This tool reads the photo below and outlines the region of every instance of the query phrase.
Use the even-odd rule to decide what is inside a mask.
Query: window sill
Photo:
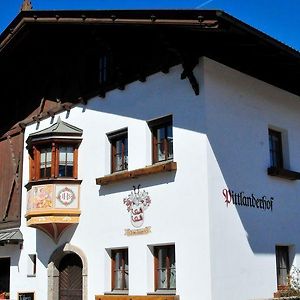
[[[110,292],[104,292],[104,295],[128,295],[128,290],[114,290]]]
[[[165,162],[156,164],[142,168],[129,171],[124,171],[107,175],[102,177],[96,178],[96,184],[99,185],[106,185],[125,180],[130,179],[136,178],[141,176],[145,176],[159,173],[166,172],[176,171],[177,169],[177,163],[172,161],[167,161]]]
[[[82,180],[75,179],[73,178],[60,177],[58,178],[51,178],[41,179],[33,181],[29,181],[25,186],[26,190],[30,190],[32,186],[48,184],[81,184]]]
[[[273,176],[274,176],[286,179],[293,180],[300,180],[300,173],[298,172],[293,171],[281,168],[273,167],[269,167],[268,170],[268,175]]]
[[[176,295],[176,290],[157,290],[154,292],[150,292],[146,294],[148,295]]]

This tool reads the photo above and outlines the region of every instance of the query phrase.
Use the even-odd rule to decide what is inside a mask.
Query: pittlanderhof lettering
[[[268,200],[266,196],[262,196],[261,198],[255,197],[253,193],[249,196],[248,196],[243,192],[236,193],[232,190],[228,189],[223,189],[223,191],[222,192],[227,206],[227,208],[231,202],[234,205],[250,207],[259,209],[264,210],[268,210],[272,211],[273,209],[273,202],[274,198],[272,197],[271,196]]]

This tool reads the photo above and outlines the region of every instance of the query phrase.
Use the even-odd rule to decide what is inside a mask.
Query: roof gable
[[[8,109],[0,111],[0,118],[3,122],[3,130],[10,128],[15,123],[28,117],[40,104],[41,99],[47,99],[59,104],[87,102],[93,96],[105,97],[106,92],[115,89],[125,90],[127,84],[138,80],[144,83],[148,76],[158,72],[168,73],[171,67],[181,64],[184,70],[179,79],[188,79],[196,95],[201,88],[193,74],[193,70],[201,56],[206,56],[223,64],[285,90],[300,96],[300,86],[298,82],[300,75],[300,53],[246,24],[223,12],[214,10],[139,10],[137,11],[22,11],[0,36],[0,59],[1,67],[0,80],[5,88],[0,91],[0,99],[5,99]],[[102,55],[106,55],[112,71],[108,82],[99,83],[99,61]],[[36,121],[39,115],[31,121]]]

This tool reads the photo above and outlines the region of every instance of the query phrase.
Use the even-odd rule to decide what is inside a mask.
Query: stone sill
[[[176,171],[177,169],[177,163],[172,161],[167,161],[165,162],[156,164],[142,168],[128,171],[126,171],[115,173],[108,175],[102,177],[96,178],[96,184],[99,185],[106,185],[125,180],[130,179],[136,178],[141,176],[145,176],[159,173],[166,172]]]

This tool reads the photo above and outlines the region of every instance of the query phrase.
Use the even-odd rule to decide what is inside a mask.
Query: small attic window
[[[81,140],[82,130],[58,119],[57,123],[48,128],[30,135],[27,140],[28,148],[30,156],[30,181],[34,181],[42,179],[65,178],[71,178],[78,179],[78,150]]]

